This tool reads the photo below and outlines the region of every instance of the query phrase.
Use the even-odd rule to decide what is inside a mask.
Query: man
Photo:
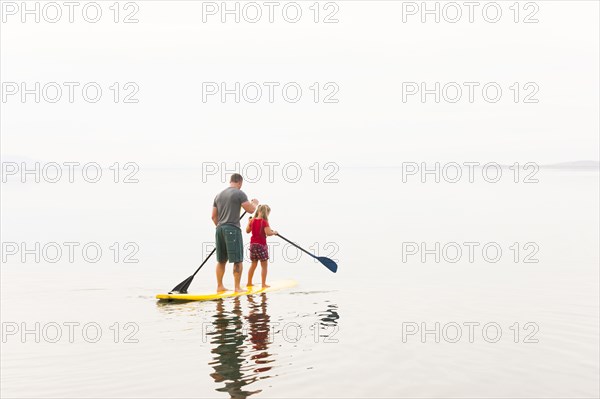
[[[242,208],[249,213],[253,213],[259,203],[257,199],[253,199],[249,202],[247,196],[241,189],[244,180],[240,174],[235,173],[231,176],[230,183],[230,187],[224,190],[215,197],[213,204],[212,215],[212,219],[216,226],[216,250],[218,262],[216,268],[217,286],[217,292],[227,291],[223,284],[223,278],[227,261],[234,263],[233,274],[234,274],[235,292],[245,292],[240,288],[240,283],[243,266],[243,245],[241,228],[240,223],[240,213]]]

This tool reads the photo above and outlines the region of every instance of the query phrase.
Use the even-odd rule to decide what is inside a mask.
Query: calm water
[[[210,202],[222,183],[200,184],[199,171],[140,171],[140,184],[5,184],[2,193],[2,242],[98,242],[104,253],[97,263],[86,262],[76,250],[73,264],[64,257],[56,263],[11,257],[2,265],[1,306],[3,327],[1,391],[3,397],[595,397],[599,396],[598,176],[596,172],[540,171],[540,184],[497,183],[453,184],[389,183],[397,180],[397,169],[341,169],[340,184],[248,184],[244,190],[272,206],[271,224],[290,239],[339,260],[339,273],[332,274],[319,264],[281,245],[272,247],[271,281],[294,278],[300,285],[286,291],[203,303],[161,304],[153,298],[187,277],[204,257],[213,232],[210,223]],[[401,242],[452,243],[497,243],[504,252],[497,262],[486,261],[477,249],[473,263],[464,256],[453,264],[450,251],[437,264],[431,254],[424,263],[418,255],[402,259]],[[214,289],[214,266],[212,260],[196,277],[190,291]],[[34,332],[22,335],[22,326],[35,331],[35,323],[40,323],[39,343]],[[434,333],[421,335],[422,326],[433,331],[439,322],[439,343]],[[119,258],[115,263],[113,243],[118,242]],[[518,242],[518,262],[510,247]],[[125,246],[129,241],[137,245],[137,253]],[[139,263],[123,263],[128,254]],[[526,255],[539,262],[526,264]],[[481,328],[491,323],[484,338]],[[472,343],[469,338],[469,325],[473,326]],[[232,285],[229,265],[226,280]],[[69,340],[69,322],[74,331]]]

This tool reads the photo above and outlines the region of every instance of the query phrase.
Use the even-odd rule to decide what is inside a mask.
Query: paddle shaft
[[[336,273],[338,267],[336,262],[329,258],[321,256],[316,256],[308,251],[304,249],[288,239],[284,237],[279,234],[277,234],[280,238],[284,239],[284,240],[312,257],[318,261],[324,266],[331,271],[331,272]]]
[[[306,253],[312,257],[316,259],[318,259],[318,257],[306,250],[296,244],[283,236],[281,234],[277,234],[277,236],[278,236],[286,241],[292,245]]]
[[[193,278],[212,256],[216,251],[216,246],[212,251],[197,269],[192,275],[191,277]],[[240,220],[245,216],[247,212],[245,210],[244,213],[241,215]]]

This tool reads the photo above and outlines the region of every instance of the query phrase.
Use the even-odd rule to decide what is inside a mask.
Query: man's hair
[[[237,173],[235,173],[231,175],[230,182],[233,183],[239,183],[243,181],[243,177],[239,174]]]

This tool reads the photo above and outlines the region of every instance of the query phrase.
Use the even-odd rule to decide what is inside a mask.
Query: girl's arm
[[[246,233],[250,233],[251,232],[251,228],[253,219],[251,216],[248,221],[248,223],[246,229]]]
[[[278,233],[278,232],[270,228],[272,227],[268,226],[264,229],[266,235],[268,236],[277,235]]]

